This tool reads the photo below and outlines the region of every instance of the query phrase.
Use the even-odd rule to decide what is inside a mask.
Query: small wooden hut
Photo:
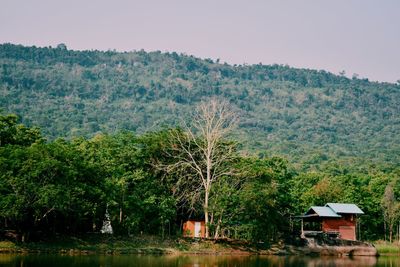
[[[205,237],[205,221],[201,220],[187,220],[183,225],[183,235],[184,237],[203,238]]]
[[[356,205],[344,203],[328,203],[324,206],[313,206],[304,214],[297,217],[301,218],[301,237],[312,236],[321,232],[341,239],[350,240],[357,240],[357,216],[365,213]],[[305,225],[306,223],[319,224],[319,229],[305,230]]]

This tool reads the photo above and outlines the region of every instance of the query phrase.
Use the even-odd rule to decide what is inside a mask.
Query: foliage
[[[31,232],[44,231],[48,234],[55,232],[68,232],[87,231],[92,229],[92,223],[96,218],[98,206],[103,200],[103,186],[97,169],[83,159],[74,146],[61,140],[48,144],[33,144],[27,147],[8,145],[0,149],[0,164],[2,171],[0,175],[0,189],[2,197],[0,201],[0,216],[3,220],[2,226],[11,229],[15,229],[22,234],[22,239],[28,239]]]
[[[79,51],[67,50],[66,46],[38,48],[7,44],[2,44],[0,48],[0,105],[5,111],[21,115],[26,125],[39,125],[46,137],[52,140],[59,137],[92,137],[99,132],[114,134],[121,129],[135,131],[139,133],[158,130],[166,125],[176,127],[179,116],[187,119],[193,106],[205,98],[212,96],[226,98],[240,114],[241,122],[233,137],[241,143],[243,149],[272,156],[285,156],[298,167],[306,170],[318,168],[324,170],[324,164],[340,159],[342,164],[372,165],[377,164],[385,168],[395,166],[399,159],[399,133],[400,85],[395,84],[371,82],[366,79],[349,78],[324,71],[293,68],[281,65],[229,65],[175,53],[147,52]]]
[[[36,127],[30,128],[18,123],[19,118],[14,114],[9,114],[4,116],[0,116],[0,147],[7,145],[13,145],[28,146],[35,142],[41,142],[45,140],[41,136],[40,130]]]
[[[177,152],[174,142],[178,130],[165,130],[138,135],[126,131],[115,135],[99,134],[90,139],[78,138],[68,141],[61,139],[45,143],[38,129],[18,124],[15,115],[2,115],[0,129],[3,139],[0,149],[0,190],[2,197],[0,201],[0,228],[5,233],[14,232],[18,240],[32,240],[59,233],[75,235],[83,233],[100,231],[107,207],[115,234],[129,235],[154,234],[163,237],[180,233],[182,222],[192,217],[203,217],[203,203],[199,199],[205,194],[204,188],[192,184],[190,168],[177,168],[172,171],[161,167],[177,163],[177,158],[171,155]],[[297,171],[283,158],[244,155],[235,150],[235,160],[230,162],[231,172],[216,179],[209,193],[210,232],[214,238],[227,237],[267,242],[288,236],[292,229],[290,217],[303,212],[312,205],[322,205],[328,202],[344,202],[357,204],[366,214],[359,218],[361,239],[380,239],[385,236],[384,220],[399,196],[399,169],[391,169],[383,171],[376,168],[360,171],[334,164],[330,165],[323,171]],[[195,186],[200,197],[193,199],[187,194],[179,193]],[[221,140],[220,147],[231,146],[231,142]],[[396,223],[395,217],[391,217],[392,230]]]
[[[396,200],[392,184],[388,184],[385,189],[385,191],[384,196],[383,196],[381,201],[381,205],[383,209],[385,223],[387,224],[389,231],[389,242],[392,242],[393,238],[393,236],[394,228],[396,224],[400,219],[400,202]]]
[[[222,175],[210,190],[209,206],[211,231],[214,237],[226,236],[267,242],[281,238],[291,230],[289,217],[303,212],[312,205],[322,205],[328,202],[347,202],[357,204],[366,214],[359,218],[361,239],[382,239],[385,235],[382,201],[387,185],[393,185],[392,202],[399,201],[399,134],[400,84],[379,83],[357,78],[350,79],[323,71],[300,69],[279,65],[228,65],[181,54],[156,52],[72,51],[62,44],[56,48],[43,48],[4,44],[0,48],[0,105],[4,111],[22,115],[22,120],[15,114],[0,115],[0,228],[3,233],[15,231],[19,239],[27,240],[60,233],[71,235],[99,231],[107,208],[116,234],[156,234],[161,236],[179,234],[183,220],[203,216],[203,203],[195,201],[204,197],[205,191],[200,188],[196,199],[182,198],[181,189],[189,190],[192,174],[186,167],[170,172],[158,166],[176,164],[176,148],[171,140],[171,132],[183,133],[175,128],[180,117],[186,121],[196,103],[215,97],[227,100],[240,117],[240,125],[228,138],[235,141],[235,160],[228,162],[234,171],[231,175]],[[220,142],[222,148],[233,144],[225,139]]]

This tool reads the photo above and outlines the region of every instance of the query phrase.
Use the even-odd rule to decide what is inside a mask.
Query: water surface
[[[181,256],[160,256],[122,255],[114,256],[92,255],[88,256],[38,255],[0,255],[0,266],[11,267],[68,267],[72,266],[81,267],[128,267],[139,266],[148,267],[152,266],[171,267],[208,267],[221,266],[252,267],[261,266],[266,267],[270,266],[285,267],[300,267],[304,266],[311,267],[330,267],[339,266],[343,267],[380,266],[400,267],[400,257],[359,257],[353,258],[345,257],[341,258],[333,257],[306,257],[292,256],[288,257],[278,256],[194,256],[187,255]]]

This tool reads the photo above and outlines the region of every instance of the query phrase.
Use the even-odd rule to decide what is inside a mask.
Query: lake
[[[322,267],[327,266],[331,267],[338,266],[344,267],[371,266],[381,266],[400,267],[400,257],[363,257],[351,258],[345,257],[341,258],[333,257],[306,257],[292,256],[288,257],[280,256],[195,256],[188,255],[174,256],[160,256],[122,255],[114,256],[92,255],[79,256],[47,255],[12,255],[6,254],[0,256],[0,266],[15,267],[48,267],[52,266],[63,267],[77,266],[78,267],[122,267],[139,266],[148,267],[152,266],[173,267],[206,267],[223,266],[252,267],[261,266],[265,267],[272,266],[283,267],[287,266],[290,267],[294,266],[299,267],[303,266],[312,267]]]

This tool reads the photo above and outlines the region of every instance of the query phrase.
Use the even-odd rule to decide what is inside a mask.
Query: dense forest
[[[383,239],[398,223],[400,206],[399,131],[400,85],[371,82],[365,79],[348,78],[323,71],[297,69],[279,65],[230,65],[185,55],[158,52],[72,51],[61,45],[56,48],[41,48],[2,44],[0,48],[0,104],[3,109],[0,119],[0,226],[2,236],[11,231],[21,240],[33,240],[57,234],[72,235],[100,231],[107,209],[115,234],[175,236],[180,235],[184,219],[204,217],[204,202],[200,201],[207,192],[210,236],[226,236],[248,240],[271,242],[284,238],[299,229],[292,217],[303,212],[312,205],[323,205],[328,202],[356,203],[366,213],[360,219],[360,238],[364,240]],[[227,101],[238,118],[238,127],[218,142],[217,148],[223,159],[218,165],[231,168],[216,178],[212,188],[193,187],[195,174],[187,164],[177,164],[186,157],[177,147],[188,144],[193,147],[202,145],[201,134],[191,141],[185,138],[189,136],[182,125],[193,123],[193,109],[215,97]],[[202,156],[201,149],[190,155],[195,160]]]
[[[91,138],[78,137],[68,141],[60,138],[53,141],[46,141],[36,127],[31,128],[19,123],[17,115],[10,114],[0,116],[0,231],[3,238],[11,231],[18,240],[26,241],[42,239],[56,235],[75,235],[100,232],[107,210],[116,235],[134,235],[149,234],[163,236],[180,236],[182,232],[182,223],[189,218],[204,218],[203,208],[204,202],[199,201],[206,191],[202,189],[194,190],[193,173],[187,168],[169,170],[158,166],[171,164],[178,157],[171,157],[178,143],[176,137],[180,130],[169,129],[137,135],[132,132],[122,132],[114,135],[98,134]],[[293,215],[301,214],[312,205],[323,205],[328,202],[344,202],[358,204],[365,213],[360,219],[359,239],[368,240],[384,239],[392,232],[393,238],[397,238],[395,228],[398,224],[400,205],[398,199],[400,192],[399,178],[400,170],[383,171],[372,168],[360,172],[338,165],[332,165],[323,171],[299,172],[283,158],[245,155],[240,152],[238,143],[223,139],[218,149],[224,154],[228,152],[227,147],[231,147],[229,166],[235,172],[218,177],[209,193],[210,197],[208,205],[210,237],[222,236],[247,240],[270,242],[297,235],[300,229],[299,222],[292,220]],[[196,192],[200,198],[192,199],[190,195],[178,193],[181,187],[188,192]]]
[[[230,101],[240,114],[240,126],[232,138],[239,140],[244,150],[275,156],[286,157],[303,169],[313,168],[324,169],[324,163],[340,161],[346,165],[365,164],[384,164],[389,168],[399,162],[400,100],[400,84],[370,82],[366,79],[352,78],[323,71],[293,68],[281,65],[235,65],[221,64],[219,60],[201,59],[181,54],[156,52],[74,51],[61,44],[54,48],[27,47],[3,43],[0,47],[0,105],[6,112],[18,114],[27,126],[40,126],[45,137],[51,140],[60,137],[70,138],[81,136],[92,138],[97,132],[113,134],[123,129],[141,133],[178,125],[201,99],[213,96],[220,96]]]

